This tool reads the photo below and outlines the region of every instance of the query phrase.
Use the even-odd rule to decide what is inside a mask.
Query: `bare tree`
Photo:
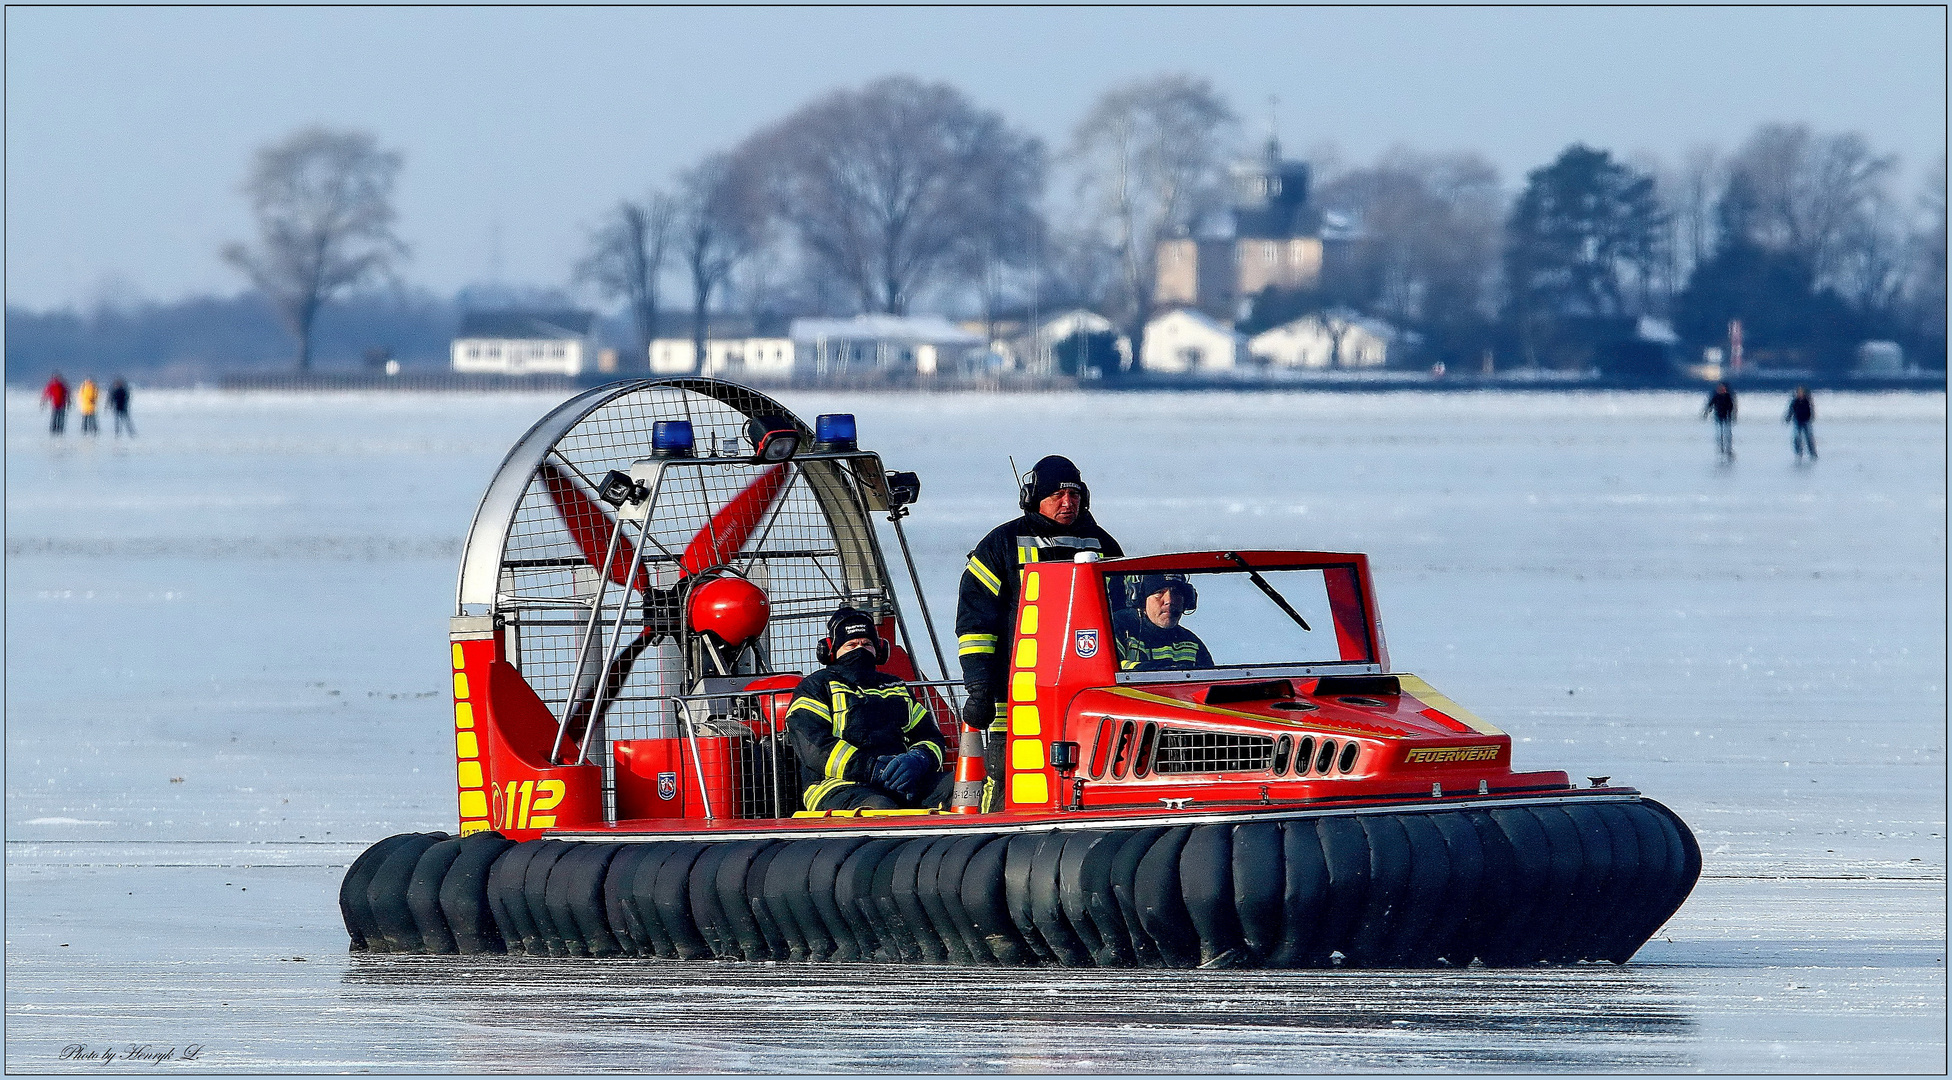
[[[745,158],[720,152],[710,156],[680,176],[676,215],[676,230],[680,256],[689,274],[692,289],[694,358],[699,372],[705,372],[708,309],[714,292],[726,283],[734,267],[764,240],[764,212],[753,172]]]
[[[1759,128],[1733,156],[1729,164],[1731,184],[1740,184],[1736,219],[1723,222],[1742,231],[1744,238],[1766,250],[1793,254],[1806,261],[1819,288],[1832,288],[1853,299],[1869,299],[1877,272],[1862,265],[1866,256],[1885,246],[1886,183],[1896,164],[1891,156],[1874,154],[1864,137],[1855,133],[1819,136],[1806,125],[1771,124]]]
[[[772,207],[813,261],[850,286],[863,310],[901,314],[925,288],[988,257],[998,261],[1017,259],[1022,237],[1035,235],[1037,202],[1043,182],[1043,147],[1037,139],[1011,128],[999,114],[979,109],[954,87],[891,75],[856,91],[838,89],[751,137],[743,155],[766,163]]]
[[[391,201],[394,183],[402,163],[400,153],[380,150],[372,134],[309,128],[259,150],[243,190],[249,197],[259,236],[255,245],[231,244],[222,249],[223,258],[243,271],[264,294],[297,343],[297,366],[302,373],[310,368],[313,324],[321,307],[340,291],[391,271],[394,262],[408,251],[392,232],[395,214]]]
[[[1222,167],[1235,133],[1236,113],[1206,79],[1186,75],[1165,75],[1124,84],[1103,95],[1074,131],[1069,156],[1078,168],[1079,191],[1102,242],[1115,253],[1120,267],[1121,316],[1127,324],[1134,357],[1140,356],[1145,324],[1150,319],[1160,241],[1195,225],[1209,198],[1224,182]]]
[[[1317,201],[1361,226],[1352,266],[1344,269],[1345,281],[1323,292],[1323,303],[1349,302],[1398,323],[1423,326],[1439,341],[1456,341],[1460,349],[1472,346],[1496,311],[1492,289],[1497,275],[1504,200],[1496,168],[1476,154],[1423,155],[1399,147],[1384,155],[1374,167],[1349,170],[1317,190]]]
[[[676,204],[670,196],[654,190],[641,201],[621,200],[591,235],[589,252],[576,268],[576,279],[594,284],[605,296],[626,300],[637,337],[638,359],[647,360],[650,343],[657,338],[659,328],[660,280],[675,231]]]

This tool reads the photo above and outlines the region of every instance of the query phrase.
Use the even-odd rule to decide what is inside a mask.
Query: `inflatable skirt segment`
[[[1168,826],[894,836],[879,834],[784,839],[512,842],[494,833],[395,835],[370,847],[343,879],[340,900],[353,951],[720,960],[1091,967],[1409,967],[1627,961],[1685,900],[1701,871],[1700,849],[1688,828],[1663,805],[1644,799]]]

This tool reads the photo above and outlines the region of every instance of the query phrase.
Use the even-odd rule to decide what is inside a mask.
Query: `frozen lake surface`
[[[7,395],[6,1068],[9,1072],[154,1068],[132,1046],[197,1071],[1342,1071],[1943,1072],[1946,1060],[1946,415],[1943,395],[1825,395],[1818,401],[1821,463],[1797,466],[1775,396],[1747,396],[1733,464],[1719,464],[1693,394],[784,396],[801,415],[849,408],[890,467],[920,471],[924,495],[907,527],[939,623],[948,619],[963,553],[986,528],[1014,514],[1009,464],[1063,451],[1084,466],[1098,519],[1134,553],[1215,546],[1369,551],[1393,660],[1513,734],[1518,768],[1557,768],[1640,787],[1693,825],[1706,859],[1697,893],[1630,965],[1505,971],[1249,973],[1002,971],[348,956],[335,902],[342,870],[363,845],[393,832],[454,827],[445,637],[462,531],[507,446],[558,398],[520,395],[232,395],[190,391],[139,396],[140,440],[48,438],[27,394]],[[61,1057],[72,1045],[119,1060]]]

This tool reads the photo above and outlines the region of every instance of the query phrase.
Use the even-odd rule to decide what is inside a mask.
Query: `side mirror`
[[[1062,741],[1051,743],[1049,747],[1050,766],[1061,774],[1068,774],[1078,767],[1080,745],[1075,742]]]

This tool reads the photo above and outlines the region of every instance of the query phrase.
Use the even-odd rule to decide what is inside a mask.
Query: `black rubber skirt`
[[[713,841],[571,842],[549,839],[516,844],[496,834],[402,834],[379,841],[353,862],[339,898],[353,951],[811,962],[829,961],[1067,967],[1409,967],[1627,961],[1688,897],[1702,864],[1691,830],[1664,806],[1645,799],[1167,826]]]

